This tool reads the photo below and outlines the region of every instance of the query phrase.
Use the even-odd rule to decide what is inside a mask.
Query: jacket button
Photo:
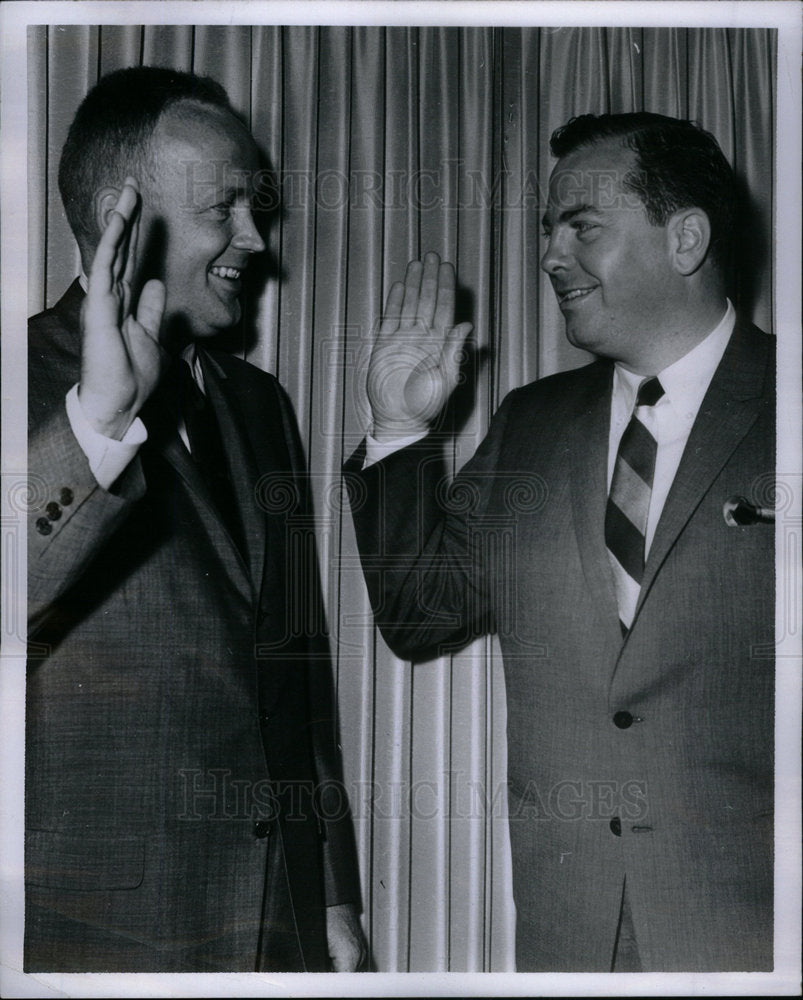
[[[253,832],[254,836],[260,839],[263,839],[269,836],[270,832],[270,822],[260,820],[253,823]]]
[[[626,711],[617,711],[613,717],[613,721],[616,726],[621,729],[626,729],[630,727],[634,720],[632,714]]]
[[[619,817],[615,817],[610,820],[609,825],[612,833],[616,836],[621,836],[621,821]]]
[[[50,522],[47,518],[42,517],[36,520],[36,530],[42,535],[49,535],[52,531],[52,526]]]
[[[59,497],[59,501],[62,506],[69,506],[73,502],[74,496],[73,491],[65,487],[60,490]]]
[[[46,505],[45,512],[49,521],[56,521],[60,519],[62,515],[61,506],[55,502],[51,502]]]

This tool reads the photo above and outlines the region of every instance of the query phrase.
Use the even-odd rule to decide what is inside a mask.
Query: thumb
[[[154,340],[158,340],[159,332],[165,305],[166,293],[164,284],[156,279],[151,279],[145,285],[140,294],[137,311],[137,321],[148,333]]]

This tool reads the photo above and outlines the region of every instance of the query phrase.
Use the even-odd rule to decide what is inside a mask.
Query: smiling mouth
[[[210,274],[220,278],[234,281],[235,280],[239,280],[242,274],[242,270],[237,268],[226,266],[217,266],[217,265],[210,268]]]
[[[562,307],[585,298],[593,292],[597,286],[588,286],[590,287],[575,288],[564,291],[556,291],[559,304]]]

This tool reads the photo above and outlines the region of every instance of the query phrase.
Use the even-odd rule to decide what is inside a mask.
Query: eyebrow
[[[567,209],[560,213],[558,220],[560,222],[567,222],[579,214],[587,213],[591,213],[595,215],[602,215],[601,211],[595,206],[591,204],[585,203],[575,208]],[[547,212],[542,217],[542,225],[546,227],[550,225]]]

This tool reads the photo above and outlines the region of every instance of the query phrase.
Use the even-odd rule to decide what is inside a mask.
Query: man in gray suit
[[[735,213],[734,174],[713,138],[690,122],[639,113],[575,118],[551,137],[557,163],[551,175],[541,267],[549,274],[572,343],[598,355],[597,362],[517,389],[503,401],[484,440],[443,501],[441,442],[427,430],[457,382],[459,352],[471,327],[453,324],[455,273],[433,253],[408,267],[405,283],[393,285],[367,377],[374,431],[347,466],[358,539],[378,624],[392,649],[410,660],[449,651],[487,630],[497,630],[503,650],[508,708],[510,825],[519,971],[679,971],[768,970],[773,966],[773,855],[774,535],[768,501],[774,465],[774,341],[736,314],[725,293]]]
[[[251,213],[260,166],[256,146],[215,81],[165,69],[142,67],[109,74],[88,94],[76,115],[60,161],[60,189],[86,272],[53,308],[31,319],[29,334],[29,470],[40,501],[31,517],[28,549],[30,629],[26,745],[26,903],[25,966],[27,971],[279,971],[354,970],[364,956],[354,844],[335,748],[328,656],[303,474],[305,466],[291,406],[275,379],[206,342],[239,321],[243,274],[265,246]],[[259,501],[273,488],[292,498],[283,509]]]

